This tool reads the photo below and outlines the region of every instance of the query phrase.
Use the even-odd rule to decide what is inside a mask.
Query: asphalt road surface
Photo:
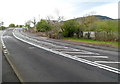
[[[68,43],[62,42],[60,42],[53,40],[41,38],[36,37],[31,35],[31,37],[26,36],[21,30],[22,29],[14,29],[16,30],[11,29],[7,29],[2,38],[8,50],[10,55],[8,57],[12,64],[16,70],[19,77],[23,82],[118,82],[119,80],[118,76],[119,72],[118,63],[119,65],[118,57],[118,53],[115,51],[111,51],[96,49],[91,48],[82,46],[74,45]]]
[[[1,39],[0,42],[0,84],[2,81],[2,48]],[[0,31],[0,38],[2,34],[2,31]]]
[[[10,66],[3,53],[2,52],[2,44],[0,39],[0,83],[4,84],[7,83],[11,83],[9,82],[14,83],[12,82],[16,83],[19,82],[18,77],[17,79],[16,75]],[[0,37],[2,35],[3,31],[0,31]]]
[[[8,83],[12,82],[16,83],[19,82],[19,81],[16,75],[9,64],[4,55],[2,55],[2,83]]]

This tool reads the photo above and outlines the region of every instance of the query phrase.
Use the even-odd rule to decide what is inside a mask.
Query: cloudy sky
[[[118,17],[118,0],[0,0],[0,22],[3,21],[4,21],[4,25],[7,26],[11,23],[12,23],[16,24],[21,25],[19,24],[24,25],[24,23],[28,20],[33,19],[35,17],[38,21],[40,18],[44,18],[44,19],[48,16],[53,16],[55,20],[57,16],[57,11],[59,11],[59,15],[62,16],[64,16],[66,20],[69,19],[79,17],[85,16],[85,15],[90,13],[93,12],[93,14],[100,15],[102,15],[110,17],[114,19],[117,19]]]

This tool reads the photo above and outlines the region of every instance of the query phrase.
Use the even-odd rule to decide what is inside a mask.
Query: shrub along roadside
[[[48,24],[46,20],[42,20],[36,24],[37,33],[38,32],[46,32],[50,30],[50,25]]]
[[[35,26],[36,31],[38,32],[42,32],[42,33],[44,32],[48,37],[56,39],[60,39],[62,37],[73,37],[82,39],[84,38],[97,40],[102,41],[111,41],[115,42],[114,41],[118,42],[118,20],[108,19],[101,20],[95,19],[95,16],[88,16],[86,17],[82,17],[78,19],[73,19],[65,21],[58,22],[57,20],[45,20],[41,19]]]
[[[69,21],[65,21],[63,25],[61,26],[63,30],[63,32],[62,32],[64,37],[73,37],[75,32],[77,35],[78,33],[76,32],[80,32],[79,28],[80,26],[78,22],[74,20],[67,20]]]

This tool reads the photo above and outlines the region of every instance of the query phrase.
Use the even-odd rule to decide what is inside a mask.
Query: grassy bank
[[[78,42],[87,43],[95,45],[100,45],[105,46],[118,48],[118,42],[106,41],[100,41],[88,39],[83,39],[69,38],[64,38],[61,40],[71,41]]]

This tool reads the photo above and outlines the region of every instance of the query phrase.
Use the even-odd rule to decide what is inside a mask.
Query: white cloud
[[[94,11],[96,15],[102,15],[110,17],[114,19],[117,19],[118,17],[118,3],[112,3],[108,4],[96,7],[88,10],[84,11],[83,15],[84,15],[93,11]]]
[[[24,24],[25,22],[26,21],[33,18],[34,17],[39,18],[39,14],[41,18],[45,18],[46,16],[51,15],[55,17],[56,17],[55,10],[56,9],[58,9],[60,11],[60,15],[65,16],[66,19],[76,17],[80,17],[80,15],[84,14],[80,11],[81,12],[76,12],[79,14],[75,14],[75,10],[76,11],[81,9],[77,9],[76,6],[77,3],[86,2],[100,2],[105,1],[112,2],[112,1],[116,2],[118,0],[93,0],[95,1],[86,0],[82,1],[84,0],[0,0],[0,12],[1,10],[0,15],[0,21],[4,21],[7,26],[11,23],[20,24]],[[111,15],[111,17],[115,17],[117,15],[115,14],[110,14],[112,13],[116,13],[116,5],[109,5],[108,3],[108,5],[95,8],[93,9],[98,13],[103,15],[106,14],[107,16]],[[84,12],[84,13],[88,12],[88,10]],[[81,4],[80,7],[83,7]],[[110,9],[110,10],[108,9],[109,7]],[[91,10],[93,10],[92,8]]]
[[[1,10],[0,16],[0,20],[3,20],[7,25],[11,23],[20,24],[24,24],[25,21],[30,19],[34,17],[37,17],[37,19],[39,14],[41,18],[45,18],[46,16],[51,15],[56,16],[55,11],[55,9],[58,9],[59,10],[61,15],[67,16],[70,17],[68,16],[72,11],[73,9],[74,11],[74,8],[71,3],[63,2],[65,1],[55,0],[2,0],[2,5],[0,5],[0,12]]]

